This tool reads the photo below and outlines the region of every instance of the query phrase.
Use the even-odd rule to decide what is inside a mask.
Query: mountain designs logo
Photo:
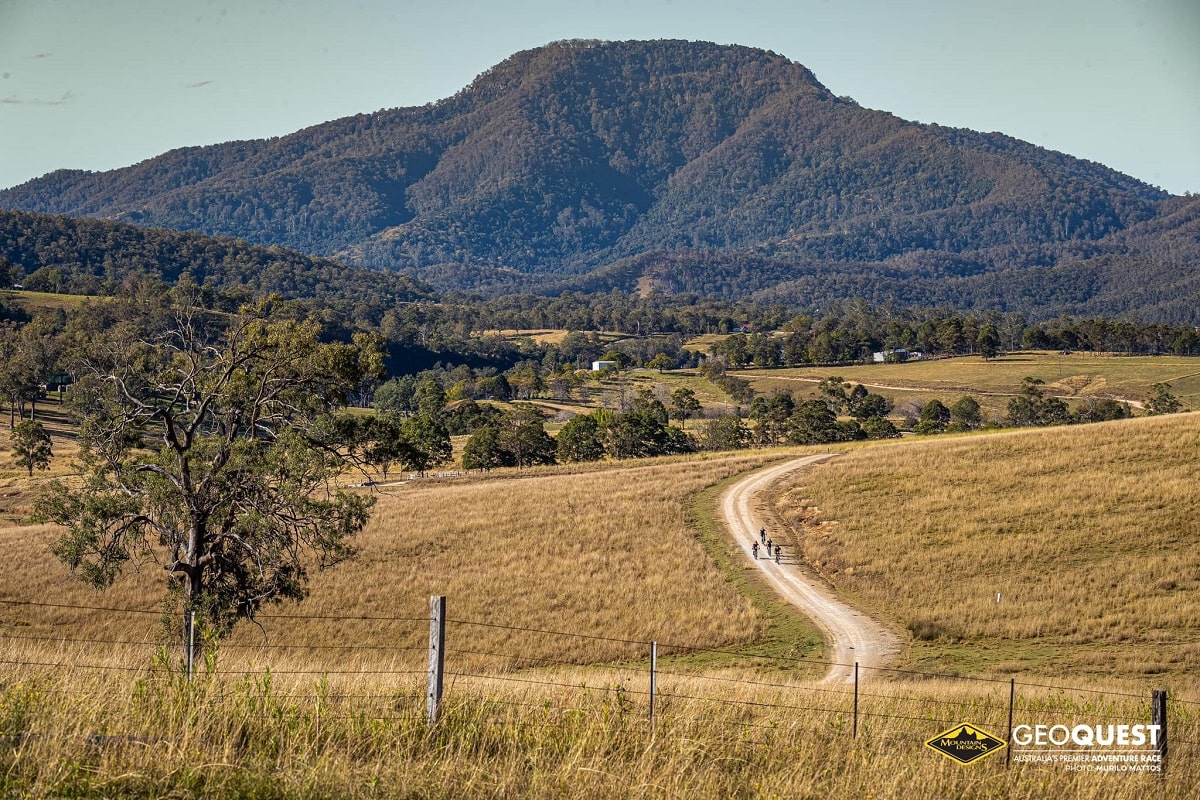
[[[963,764],[971,763],[1007,746],[1004,741],[970,723],[961,723],[925,741],[926,746],[951,759]]]

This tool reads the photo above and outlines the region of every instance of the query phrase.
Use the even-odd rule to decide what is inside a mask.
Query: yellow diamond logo
[[[1005,742],[972,724],[962,723],[951,728],[926,741],[925,745],[947,757],[964,764],[971,763],[1005,747]]]

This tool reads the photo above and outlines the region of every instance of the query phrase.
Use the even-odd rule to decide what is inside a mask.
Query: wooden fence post
[[[858,722],[859,688],[859,662],[856,661],[854,667],[854,689],[853,712],[853,737],[857,738]]]
[[[655,712],[656,690],[657,656],[657,642],[652,640],[650,652],[650,673],[649,696],[649,705],[650,731],[653,736],[655,729]]]
[[[427,722],[432,726],[438,722],[443,691],[445,633],[446,596],[432,596],[430,602],[430,632],[427,704]]]
[[[1152,724],[1158,726],[1156,749],[1160,759],[1160,777],[1165,777],[1168,755],[1167,699],[1167,690],[1152,690]]]
[[[1005,760],[1006,770],[1011,766],[1011,754],[1013,739],[1013,723],[1015,699],[1015,678],[1010,678],[1010,698],[1008,720],[1008,726],[1006,740],[1007,745],[1006,747]]]
[[[194,610],[185,612],[184,625],[185,642],[184,643],[187,678],[190,683],[193,679],[194,673],[196,647],[195,636],[195,612]]]

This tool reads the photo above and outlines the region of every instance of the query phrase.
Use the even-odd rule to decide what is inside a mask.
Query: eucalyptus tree
[[[79,480],[53,482],[37,504],[39,515],[64,527],[52,551],[85,581],[102,590],[115,582],[125,568],[157,563],[166,574],[167,606],[192,614],[218,637],[268,603],[304,597],[309,569],[328,567],[352,555],[351,538],[365,526],[374,498],[347,490],[342,479],[358,443],[347,441],[361,427],[339,423],[338,411],[361,380],[382,373],[382,355],[366,338],[351,343],[322,343],[316,321],[272,320],[266,301],[233,318],[205,313],[184,302],[176,309],[174,325],[150,336],[121,326],[95,341],[81,364],[81,378],[72,391],[80,428]]]
[[[702,411],[702,405],[692,389],[685,387],[679,387],[672,392],[670,396],[672,406],[671,411],[673,416],[681,421],[682,426],[686,427],[687,420]]]
[[[1183,407],[1179,399],[1170,393],[1171,383],[1161,382],[1150,385],[1151,392],[1146,404],[1147,412],[1151,415],[1170,414],[1180,412]]]
[[[15,426],[12,435],[12,444],[17,466],[27,468],[28,474],[32,479],[34,469],[47,470],[53,455],[51,438],[49,433],[40,422],[33,420],[25,420]]]

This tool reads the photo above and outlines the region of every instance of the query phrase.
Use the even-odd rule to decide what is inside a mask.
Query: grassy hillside
[[[25,313],[31,315],[38,311],[61,309],[68,311],[75,309],[90,300],[94,302],[103,298],[92,298],[82,295],[27,291],[23,290],[3,289],[0,293],[0,298],[19,308]]]
[[[756,381],[778,379],[821,379],[835,373],[852,382],[917,390],[927,388],[941,392],[970,391],[1016,395],[1023,377],[1029,376],[1045,380],[1047,392],[1074,395],[1110,393],[1143,400],[1150,385],[1157,382],[1170,382],[1176,395],[1190,405],[1193,398],[1200,399],[1200,361],[1194,358],[1170,356],[1109,356],[1084,353],[1063,354],[1041,351],[1024,351],[986,361],[976,356],[902,363],[841,367],[822,367],[746,372],[742,376]]]
[[[1066,354],[1042,351],[1022,351],[986,361],[977,356],[887,364],[742,371],[734,374],[749,380],[756,391],[765,394],[780,390],[816,396],[816,383],[833,374],[853,383],[861,383],[872,391],[890,397],[896,404],[925,402],[935,397],[948,404],[965,394],[974,395],[985,409],[1002,415],[1010,398],[1018,393],[1023,377],[1043,379],[1045,393],[1075,400],[1091,396],[1141,402],[1148,397],[1153,383],[1171,383],[1170,392],[1179,398],[1186,409],[1200,409],[1200,362],[1193,358],[1172,356],[1111,356],[1082,353]]]
[[[750,369],[731,373],[748,381],[757,393],[767,396],[779,391],[790,392],[799,400],[819,396],[818,383],[834,374],[853,384],[861,383],[873,393],[886,396],[894,402],[892,416],[898,418],[909,412],[916,417],[921,406],[933,398],[949,405],[968,393],[979,401],[985,420],[1003,420],[1010,400],[1017,395],[1025,376],[1044,380],[1044,394],[1063,398],[1074,409],[1089,398],[1112,398],[1130,403],[1139,415],[1154,383],[1170,383],[1170,393],[1179,398],[1185,409],[1200,409],[1200,360],[1191,357],[1169,356],[1119,356],[1041,351],[1024,351],[985,361],[978,355],[903,363],[773,369]],[[693,370],[674,370],[661,373],[647,368],[623,372],[620,379],[588,384],[590,403],[568,403],[572,410],[586,413],[593,405],[617,406],[622,393],[641,388],[656,390],[667,401],[672,390],[683,386],[692,389],[708,414],[729,413],[731,398],[710,381]],[[552,414],[565,404],[538,401]],[[694,418],[687,427],[694,430],[700,423]],[[720,336],[707,337],[706,349]]]
[[[1200,527],[1194,518],[1200,495],[1195,475],[1200,416],[1192,414],[956,440],[933,440],[852,451],[780,494],[775,504],[795,525],[807,559],[847,598],[909,630],[914,638],[907,660],[916,667],[1008,673],[1029,671],[1062,676],[1196,675],[1200,665]]]
[[[848,597],[901,624],[915,621],[908,668],[1017,676],[1016,721],[1145,722],[1149,687],[1172,688],[1172,764],[1166,782],[1144,774],[1083,773],[990,758],[966,769],[927,750],[922,741],[963,720],[1005,735],[1009,681],[939,680],[903,672],[875,673],[860,695],[858,737],[852,736],[853,687],[812,684],[821,654],[810,628],[781,621],[710,521],[712,484],[790,453],[786,451],[624,463],[405,484],[384,493],[355,560],[313,575],[312,596],[302,605],[274,609],[238,631],[190,686],[170,670],[155,606],[163,576],[151,563],[102,596],[82,587],[48,554],[49,528],[9,523],[0,529],[0,597],[108,610],[0,603],[0,796],[562,797],[898,797],[919,786],[933,796],[994,798],[1186,796],[1200,776],[1196,684],[1197,530],[1185,513],[1196,505],[1187,464],[1200,436],[1200,416],[1184,416],[1056,430],[854,448],[780,495],[777,511],[813,523],[802,535],[806,552]],[[442,724],[425,728],[424,668],[429,594],[449,595],[447,691]],[[25,513],[32,488],[1,451],[0,510],[12,519]],[[648,725],[647,647],[650,638],[662,643],[655,727]],[[734,658],[678,645],[763,653]],[[999,583],[1010,613],[996,615],[992,588]]]
[[[796,522],[815,523],[798,534],[807,556],[842,591],[914,634],[912,661],[975,671],[1043,671],[1047,674],[1180,672],[1200,666],[1200,651],[1180,643],[1195,633],[1191,616],[1200,603],[1200,564],[1191,557],[1200,533],[1188,516],[1198,497],[1190,472],[1200,428],[1200,415],[1184,415],[1039,431],[1021,431],[968,439],[936,438],[879,446],[856,445],[779,496],[777,513]],[[704,489],[792,451],[761,452],[500,473],[492,476],[422,481],[381,489],[374,517],[358,541],[358,558],[313,575],[311,597],[295,609],[268,610],[261,630],[247,625],[234,636],[234,652],[264,635],[303,648],[335,634],[359,643],[420,647],[422,631],[396,632],[355,621],[365,617],[423,617],[429,594],[448,594],[456,617],[491,623],[710,647],[759,640],[773,623],[738,578],[746,566],[723,560],[720,527],[698,527],[716,498]],[[145,565],[102,596],[78,583],[48,552],[53,530],[22,524],[46,472],[29,479],[15,466],[4,427],[0,430],[0,545],[0,598],[153,609],[163,581],[156,565]],[[618,643],[580,642],[567,647],[523,643],[530,656],[555,662],[586,663],[641,656]],[[158,632],[142,618],[81,615],[71,623],[77,633],[153,639]],[[51,477],[70,474],[71,432],[50,404],[43,411],[56,445]],[[66,612],[0,611],[0,623],[54,635]],[[781,648],[791,655],[819,656],[809,629]],[[1092,590],[1098,586],[1124,604],[1084,614]],[[1027,589],[1050,577],[1064,584],[1032,593]],[[282,620],[280,613],[342,618]],[[387,651],[377,655],[392,664],[399,656]],[[1050,624],[1053,607],[1067,620]]]
[[[506,478],[419,482],[383,490],[370,524],[358,539],[356,559],[313,575],[311,597],[301,606],[279,612],[342,618],[269,621],[273,612],[264,615],[265,632],[274,639],[302,646],[324,642],[330,635],[367,645],[418,646],[426,633],[418,628],[400,636],[382,627],[361,624],[361,617],[425,616],[430,594],[447,594],[454,617],[504,625],[584,632],[621,639],[651,639],[708,647],[753,640],[764,631],[761,614],[726,581],[688,527],[689,497],[703,488],[779,455],[758,454],[647,464],[627,463],[591,471],[517,475]],[[88,605],[154,608],[164,581],[156,566],[150,564],[103,596],[83,586],[47,552],[54,534],[47,526],[0,527],[0,555],[10,567],[0,577],[0,597]],[[618,643],[582,639],[545,650],[534,640],[521,644],[526,656],[566,663],[585,663],[641,655]],[[83,615],[71,623],[77,636],[104,632],[154,638],[144,619]],[[43,617],[33,608],[15,615],[0,607],[0,625],[19,625],[29,632],[51,635],[64,620],[61,610]],[[6,501],[28,505],[29,493],[15,472],[8,472]],[[474,648],[493,652],[511,636],[501,630],[485,630]],[[263,633],[247,625],[232,640],[238,646],[259,642]],[[815,636],[808,634],[793,655],[815,654]],[[378,657],[393,664],[398,653],[384,650]],[[26,509],[9,506],[11,517]]]

